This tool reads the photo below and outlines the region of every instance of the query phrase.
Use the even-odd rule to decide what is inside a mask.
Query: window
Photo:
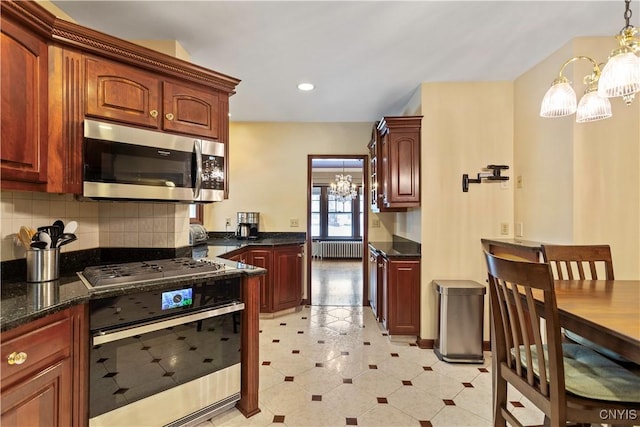
[[[189,207],[189,212],[190,222],[191,224],[195,223],[199,224],[203,224],[203,205],[201,204],[190,204]]]
[[[327,186],[315,186],[312,188],[311,213],[311,233],[313,238],[326,239],[324,238],[341,239],[360,239],[363,234],[363,206],[362,187],[360,187],[358,197],[351,201],[342,202],[337,200],[329,194]]]

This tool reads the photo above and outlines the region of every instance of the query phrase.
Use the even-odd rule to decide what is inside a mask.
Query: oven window
[[[193,157],[192,153],[174,150],[167,150],[130,144],[111,142],[86,138],[84,173],[86,181],[169,187],[192,188],[192,169]]]
[[[238,311],[198,321],[122,339],[93,347],[91,353],[90,382],[90,417],[94,417],[130,403],[233,365],[240,363],[241,311]]]

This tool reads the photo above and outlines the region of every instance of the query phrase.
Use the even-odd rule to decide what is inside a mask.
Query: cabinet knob
[[[151,110],[150,113],[149,113],[152,118],[156,118],[158,115],[158,111],[156,110]]]
[[[174,115],[171,113],[167,113],[165,116],[167,120],[171,120],[170,121],[174,119]]]
[[[19,365],[24,363],[27,359],[27,354],[24,352],[12,352],[12,353],[8,355],[7,360],[8,364],[11,365]]]
[[[302,254],[300,252],[299,254],[298,252],[297,257],[302,258]]]

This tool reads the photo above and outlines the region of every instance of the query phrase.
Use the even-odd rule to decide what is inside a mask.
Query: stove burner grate
[[[162,260],[147,261],[117,264],[111,264],[100,266],[88,267],[83,270],[82,275],[89,283],[93,287],[148,281],[162,278],[194,276],[214,272],[225,269],[225,265],[209,259],[203,259],[195,260],[187,257]]]

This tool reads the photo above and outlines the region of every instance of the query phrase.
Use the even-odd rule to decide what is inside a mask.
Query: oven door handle
[[[156,331],[184,324],[244,310],[245,306],[244,303],[236,303],[236,304],[225,306],[220,308],[177,317],[148,324],[105,333],[98,331],[93,337],[92,341],[94,346],[104,344],[142,334]]]

